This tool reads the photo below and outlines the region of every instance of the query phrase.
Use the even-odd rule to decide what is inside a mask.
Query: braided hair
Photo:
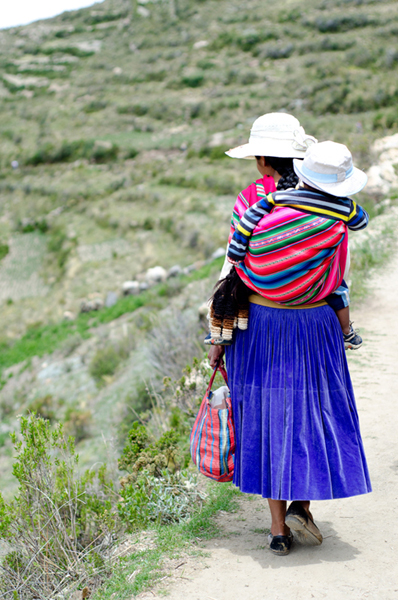
[[[265,157],[265,159],[270,166],[281,175],[277,185],[277,190],[285,190],[291,188],[295,188],[299,180],[294,170],[293,165],[293,158],[277,157]]]
[[[211,338],[218,338],[222,337],[226,340],[232,339],[233,329],[236,327],[243,330],[247,328],[249,308],[249,303],[248,298],[250,291],[242,281],[233,266],[227,276],[216,284],[215,290],[211,299],[210,316],[209,314]]]

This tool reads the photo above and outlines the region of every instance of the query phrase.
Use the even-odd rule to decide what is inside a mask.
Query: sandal
[[[306,545],[318,545],[322,544],[323,538],[321,533],[314,521],[311,514],[307,513],[300,502],[294,500],[290,505],[287,511],[285,519],[285,523],[293,532],[295,537],[299,543]]]
[[[278,535],[274,536],[270,533],[268,537],[269,548],[272,553],[276,555],[280,555],[280,556],[289,554],[293,541],[293,536],[290,532],[288,536],[282,535]]]

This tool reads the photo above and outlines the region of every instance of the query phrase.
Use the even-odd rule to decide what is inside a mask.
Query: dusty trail
[[[206,546],[211,556],[193,565],[189,560],[186,566],[177,570],[164,591],[141,594],[140,599],[164,597],[165,591],[169,600],[229,600],[233,598],[246,600],[351,599],[398,600],[398,509],[398,401],[398,256],[372,280],[372,292],[365,304],[352,315],[365,340],[362,350],[349,353],[349,361],[360,418],[362,433],[374,491],[370,494],[342,500],[316,502],[312,504],[313,514],[325,538],[322,546],[313,548],[296,545],[288,557],[274,557],[265,547],[265,534],[260,530],[269,527],[270,520],[266,501],[260,498],[242,501],[240,510],[234,514],[225,514],[218,517],[227,536],[210,542]]]

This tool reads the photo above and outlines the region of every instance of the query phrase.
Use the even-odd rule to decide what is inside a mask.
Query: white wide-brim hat
[[[229,150],[225,154],[233,158],[248,159],[252,159],[256,156],[266,156],[292,158],[303,158],[305,153],[309,146],[317,142],[316,138],[307,135],[300,123],[294,116],[284,113],[268,113],[255,120],[250,133],[249,142]]]
[[[351,153],[345,145],[330,141],[325,141],[312,146],[307,151],[303,160],[294,159],[293,163],[294,169],[299,178],[305,183],[310,186],[335,196],[344,197],[357,193],[364,188],[367,182],[367,175],[359,169],[353,166],[352,156]]]

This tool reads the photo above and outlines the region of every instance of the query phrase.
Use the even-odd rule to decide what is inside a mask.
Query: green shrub
[[[284,45],[267,46],[264,52],[264,56],[275,60],[278,59],[287,58],[291,56],[295,49],[295,47],[292,43],[288,43],[290,44]]]
[[[176,103],[168,103],[160,102],[162,103],[155,102],[157,103],[152,104],[148,113],[149,116],[158,120],[174,121],[182,116],[182,111],[180,106],[176,105]]]
[[[197,476],[184,472],[171,473],[165,469],[160,476],[154,477],[144,470],[134,484],[127,484],[120,492],[122,500],[118,505],[120,518],[127,524],[129,530],[145,526],[152,522],[163,525],[178,523],[187,519],[201,507],[206,495],[198,489]]]
[[[156,441],[152,441],[145,427],[136,421],[128,436],[128,441],[119,460],[119,468],[128,472],[127,476],[123,477],[121,481],[122,487],[120,494],[123,500],[119,505],[119,514],[123,521],[128,524],[130,530],[153,521],[161,524],[174,523],[186,519],[202,501],[204,496],[197,490],[197,478],[180,469],[186,466],[189,461],[189,455],[187,449],[187,438],[189,430],[187,426],[186,416],[177,409],[173,410],[170,420],[173,429],[166,432]]]
[[[212,69],[216,67],[216,63],[214,61],[207,59],[202,59],[198,61],[197,64],[198,69],[203,70],[207,70]]]
[[[398,50],[394,48],[390,48],[385,51],[384,65],[389,69],[395,67],[398,62]]]
[[[68,54],[81,58],[89,57],[95,54],[95,50],[83,50],[76,46],[65,46],[56,46],[44,48],[40,48],[40,53],[48,55],[59,54],[57,53]]]
[[[377,48],[375,49],[360,45],[361,46],[357,46],[347,52],[345,56],[348,63],[362,68],[368,67],[375,64],[379,59],[381,53],[381,49]]]
[[[20,437],[13,433],[11,437],[15,452],[13,474],[19,484],[17,496],[7,504],[0,493],[0,537],[7,545],[8,550],[0,565],[0,594],[6,597],[27,600],[33,598],[51,598],[68,590],[68,596],[76,589],[89,585],[93,587],[99,584],[103,576],[109,573],[109,552],[119,526],[119,519],[116,506],[117,498],[104,466],[97,473],[93,470],[85,473],[81,476],[77,475],[78,460],[72,438],[66,439],[60,425],[52,430],[48,421],[33,415],[20,421],[21,428]]]
[[[356,39],[347,39],[347,37],[341,39],[335,36],[331,36],[323,36],[319,39],[315,41],[304,41],[297,45],[297,50],[300,55],[305,55],[311,53],[343,51],[353,47],[356,43]]]
[[[397,108],[386,110],[382,112],[378,112],[373,118],[372,126],[374,130],[394,129],[398,128],[398,109]]]
[[[6,244],[0,243],[0,262],[9,252],[9,248],[8,244]]]
[[[127,355],[124,348],[116,348],[113,344],[97,351],[92,359],[89,367],[89,371],[92,377],[94,378],[98,385],[102,385],[106,382],[106,378],[112,376],[121,362]]]
[[[99,23],[115,21],[127,16],[128,15],[127,11],[119,12],[96,11],[92,11],[88,14],[85,14],[84,22],[91,25],[95,25]]]
[[[148,71],[145,76],[145,81],[151,82],[152,81],[156,82],[160,82],[164,80],[167,76],[167,72],[165,70],[162,70],[158,71]]]
[[[329,32],[343,32],[351,30],[355,28],[360,28],[377,24],[376,20],[366,14],[355,13],[353,14],[338,14],[331,17],[319,17],[315,20],[314,25],[321,33]]]
[[[30,233],[34,231],[38,231],[41,233],[45,233],[49,230],[49,226],[46,219],[42,217],[43,218],[29,218],[23,219],[18,222],[16,227],[19,232],[24,233]]]
[[[50,164],[73,161],[80,158],[86,158],[95,162],[107,162],[116,158],[119,150],[117,145],[107,142],[87,140],[78,140],[74,141],[64,141],[59,147],[49,142],[38,148],[33,154],[25,159],[25,164],[35,166],[41,164]]]
[[[153,399],[146,383],[144,382],[140,382],[135,387],[133,391],[125,398],[119,425],[118,430],[119,437],[123,443],[124,443],[134,423],[138,421],[141,417],[144,414],[153,407]]]
[[[89,437],[90,437],[90,430],[92,422],[92,414],[90,410],[79,409],[77,406],[67,407],[64,419],[64,425],[65,433],[73,437],[77,443]]]
[[[278,16],[278,21],[281,23],[286,23],[299,21],[302,16],[302,13],[300,8],[296,7],[296,8],[284,10],[281,11]]]
[[[253,71],[246,70],[240,75],[239,80],[243,85],[250,85],[257,82],[259,79],[258,73],[255,71]]]
[[[107,107],[107,102],[103,101],[95,100],[93,100],[84,107],[84,112],[89,113],[101,111]]]
[[[244,51],[250,51],[254,46],[264,40],[261,33],[254,29],[248,29],[243,31],[241,35],[236,38],[236,43],[238,47]]]
[[[217,38],[211,43],[211,49],[215,50],[219,50],[225,47],[235,46],[242,50],[247,52],[255,50],[257,45],[271,39],[278,39],[278,33],[272,29],[267,30],[263,29],[259,30],[252,28],[240,32],[234,31],[225,31],[219,34]]]
[[[119,469],[128,471],[129,475],[121,481],[125,484],[136,480],[140,472],[146,470],[151,476],[161,477],[164,470],[167,469],[171,472],[175,472],[180,469],[183,465],[185,458],[179,451],[178,446],[179,438],[175,431],[168,431],[161,436],[159,440],[152,442],[146,428],[141,424],[135,422],[128,436],[128,441],[124,448],[121,456],[119,460]]]
[[[76,238],[69,239],[65,226],[57,225],[50,229],[47,244],[47,249],[48,253],[45,260],[47,268],[51,271],[52,275],[55,275],[59,279],[64,274],[70,254],[76,244]]]
[[[116,144],[111,144],[107,142],[96,142],[94,145],[89,157],[93,161],[99,163],[103,163],[111,161],[116,159],[118,154],[119,149]]]
[[[225,146],[221,145],[223,146],[216,146],[208,147],[210,146],[205,146],[200,149],[197,154],[200,158],[204,157],[208,157],[212,160],[217,160],[226,158],[225,150]]]
[[[81,140],[72,142],[64,141],[59,147],[49,142],[38,148],[34,154],[26,158],[25,163],[34,166],[39,164],[50,163],[67,162],[85,155],[87,151],[87,142]]]
[[[199,87],[203,84],[204,80],[204,75],[202,72],[198,71],[198,72],[190,74],[183,76],[181,81],[183,85],[188,87],[195,88]]]
[[[52,425],[57,420],[57,416],[59,409],[61,403],[50,394],[45,395],[45,396],[37,398],[30,403],[29,407],[29,411],[35,413],[36,416],[45,420],[48,420]]]
[[[126,151],[126,155],[125,155],[127,159],[134,159],[139,153],[139,151],[135,148],[130,148]]]
[[[157,70],[149,71],[141,70],[135,75],[130,79],[133,83],[156,82],[161,82],[166,78],[168,73],[164,70],[156,71]]]
[[[139,116],[143,116],[148,113],[149,108],[147,105],[140,103],[138,104],[130,105],[118,106],[116,111],[120,114],[133,114]]]
[[[47,250],[56,256],[57,265],[61,269],[63,269],[65,265],[71,249],[70,245],[68,245],[68,238],[67,233],[65,228],[61,226],[52,228],[47,244]]]

